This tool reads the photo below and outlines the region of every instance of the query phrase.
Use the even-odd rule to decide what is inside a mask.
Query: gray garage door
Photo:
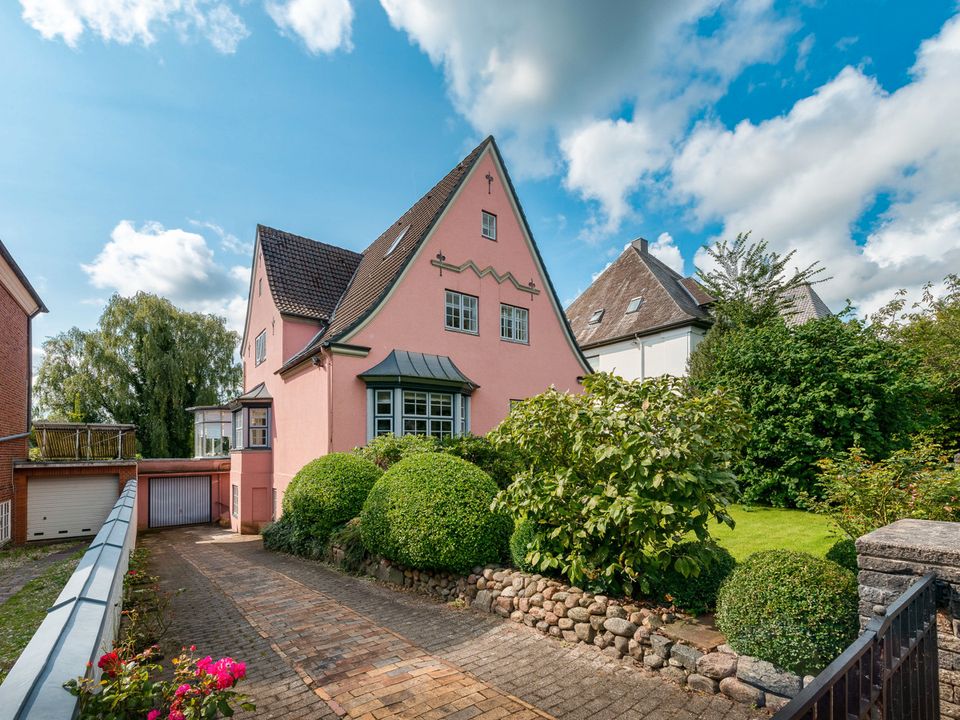
[[[205,523],[211,522],[211,476],[153,477],[149,482],[149,524],[150,528]]]

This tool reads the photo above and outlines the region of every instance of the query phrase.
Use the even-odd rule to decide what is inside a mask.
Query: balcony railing
[[[134,425],[118,424],[99,424],[35,422],[33,426],[34,440],[39,451],[39,459],[48,461],[132,459],[136,458],[136,429]]]

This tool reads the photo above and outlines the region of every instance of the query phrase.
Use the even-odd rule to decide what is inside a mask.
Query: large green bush
[[[857,580],[851,572],[830,561],[819,559],[805,553],[779,550],[757,552],[738,565],[719,592],[716,620],[719,628],[726,636],[730,645],[740,653],[755,656],[798,674],[817,674],[855,639],[859,629]]]
[[[670,600],[678,608],[687,612],[698,614],[710,611],[715,608],[719,590],[723,583],[736,567],[736,562],[730,552],[718,545],[709,542],[702,544],[691,552],[686,546],[690,543],[681,543],[672,553],[683,555],[694,555],[701,558],[699,570],[696,575],[685,576],[674,570],[668,572],[658,590],[658,594]]]
[[[825,555],[826,559],[836,563],[842,567],[854,573],[859,573],[858,558],[858,554],[854,540],[847,538],[841,538],[831,546]]]
[[[711,518],[733,526],[726,509],[738,490],[731,466],[746,430],[744,416],[735,398],[720,390],[697,395],[680,379],[669,377],[630,382],[609,374],[597,373],[584,378],[585,393],[576,395],[550,390],[523,403],[490,435],[495,443],[514,447],[524,456],[525,466],[511,485],[498,495],[496,507],[550,530],[536,540],[538,548],[528,559],[540,571],[561,573],[573,583],[610,590],[652,592],[667,571],[673,569],[685,577],[696,573],[703,548],[694,542],[675,555],[668,549],[692,537],[706,542]]]
[[[487,474],[469,462],[444,453],[420,453],[408,457],[392,466],[375,484],[363,506],[361,517],[361,534],[364,545],[373,553],[415,568],[459,571],[498,560],[505,550],[510,527],[509,517],[491,511],[491,503],[497,491],[496,486]]]
[[[446,438],[441,442],[440,449],[444,452],[461,458],[478,466],[492,478],[499,488],[503,489],[511,483],[515,474],[522,470],[522,462],[519,453],[510,446],[497,446],[486,436],[465,435],[456,437]]]
[[[355,448],[354,453],[385,470],[406,457],[413,454],[439,451],[439,443],[436,438],[429,436],[408,435],[398,436],[391,433],[375,437],[366,446]]]
[[[816,511],[830,516],[849,537],[854,539],[899,519],[912,518],[946,521],[960,521],[960,470],[939,445],[915,437],[912,447],[894,452],[887,458],[878,462],[871,462],[860,447],[820,462],[820,493],[823,501],[809,503]]]
[[[735,392],[750,417],[750,434],[743,459],[736,469],[746,500],[782,506],[795,506],[805,494],[816,494],[817,461],[858,445],[871,457],[884,457],[927,420],[922,410],[930,386],[918,371],[914,355],[859,321],[832,316],[790,326],[778,317],[757,326],[727,327],[717,324],[691,358],[693,384],[705,390],[725,388]]]
[[[349,453],[332,453],[312,461],[303,467],[290,482],[283,499],[283,518],[293,525],[293,550],[313,555],[322,554],[332,531],[358,514],[370,489],[382,474],[381,470],[373,463]]]
[[[294,527],[292,522],[285,516],[282,517],[263,528],[262,533],[263,544],[266,549],[278,552],[286,552],[290,553],[294,552]]]

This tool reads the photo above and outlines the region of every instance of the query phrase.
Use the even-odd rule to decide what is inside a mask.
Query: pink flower
[[[196,675],[200,676],[209,672],[211,667],[213,664],[212,658],[208,656],[197,661],[196,666],[197,668]]]
[[[168,716],[168,720],[185,720],[184,714],[179,710],[170,709],[171,710]]]
[[[187,693],[191,690],[191,686],[188,684],[182,684],[175,690],[175,696],[180,697]]]
[[[157,720],[161,714],[160,710],[154,709],[148,712],[146,720]]]

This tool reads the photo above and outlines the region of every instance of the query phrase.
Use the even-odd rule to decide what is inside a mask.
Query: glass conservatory
[[[187,409],[194,414],[195,422],[195,437],[194,457],[212,457],[227,456],[229,452],[232,426],[232,418],[230,410],[226,407],[220,406],[201,406]]]

